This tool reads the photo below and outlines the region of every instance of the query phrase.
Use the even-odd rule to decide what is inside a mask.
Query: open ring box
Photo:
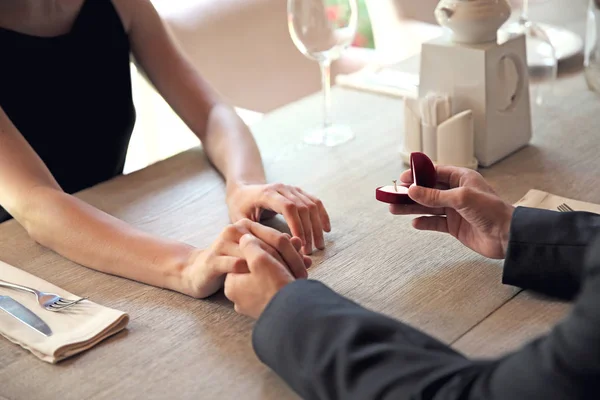
[[[410,164],[413,177],[413,182],[415,185],[432,188],[436,185],[437,179],[437,174],[436,169],[431,159],[423,153],[419,152],[413,152],[410,156]],[[408,196],[408,187],[401,185],[395,184],[393,185],[380,187],[376,189],[376,200],[390,204],[412,204],[416,203]]]

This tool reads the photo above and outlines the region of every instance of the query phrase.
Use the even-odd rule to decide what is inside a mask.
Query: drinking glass
[[[288,27],[293,42],[300,52],[310,59],[317,61],[320,65],[324,98],[324,114],[322,126],[305,134],[304,139],[305,143],[313,145],[322,145],[332,147],[345,143],[354,138],[354,134],[348,126],[331,123],[331,63],[342,55],[344,50],[351,45],[356,34],[358,21],[358,6],[356,0],[288,0]]]
[[[544,29],[534,22],[529,19],[529,0],[524,0],[518,1],[512,0],[511,3],[522,3],[521,13],[517,21],[507,25],[503,30],[510,34],[525,34],[527,45],[527,56],[529,68],[530,81],[534,85],[532,92],[534,102],[538,105],[542,105],[548,97],[552,95],[554,84],[557,78],[558,62],[556,54],[556,50]]]
[[[587,30],[586,34],[584,59],[585,75],[589,88],[600,94],[600,0],[590,0],[588,11]]]

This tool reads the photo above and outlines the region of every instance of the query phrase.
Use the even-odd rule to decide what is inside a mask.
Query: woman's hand
[[[509,237],[510,225],[514,208],[499,197],[479,173],[468,169],[453,167],[442,166],[437,168],[438,180],[438,189],[431,189],[413,185],[409,189],[409,197],[419,204],[413,205],[390,205],[390,211],[397,215],[420,214],[430,214],[414,219],[413,226],[417,229],[449,233],[469,248],[489,258],[501,259],[505,257]],[[413,179],[411,171],[405,171],[401,176],[400,180],[406,184],[411,184]]]
[[[276,214],[282,214],[289,226],[293,236],[297,237],[302,240],[304,254],[312,254],[313,244],[319,249],[325,248],[324,232],[330,232],[331,228],[329,216],[322,202],[317,198],[305,192],[299,188],[282,184],[257,184],[255,185],[242,185],[228,191],[227,202],[232,223],[244,218],[257,222],[262,219],[272,217]]]
[[[268,252],[264,251],[261,241],[251,235],[244,235],[240,242],[240,248],[249,268],[249,273],[241,274],[228,274],[225,281],[225,296],[234,303],[236,312],[257,319],[262,313],[267,305],[279,290],[295,279],[285,266]]]
[[[240,238],[246,234],[250,234],[258,239],[261,249],[286,268],[289,274],[297,278],[307,278],[307,269],[311,264],[311,259],[299,253],[301,244],[299,238],[292,238],[288,235],[247,219],[242,219],[234,224],[227,226],[208,249],[195,251],[183,272],[184,282],[184,293],[196,298],[204,298],[213,294],[222,287],[226,274],[231,273],[245,274],[249,272],[248,265],[239,245]]]

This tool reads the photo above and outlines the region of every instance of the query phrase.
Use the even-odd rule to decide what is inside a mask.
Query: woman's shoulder
[[[135,18],[140,18],[147,13],[143,12],[153,8],[152,0],[107,0],[112,2],[116,10],[120,17],[125,30],[129,33],[131,27],[133,23]]]
[[[137,0],[107,0],[112,2],[119,16],[126,31],[129,32],[134,13],[135,5],[140,2]]]

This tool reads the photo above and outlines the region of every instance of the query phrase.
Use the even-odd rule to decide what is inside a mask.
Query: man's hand
[[[297,278],[307,278],[307,269],[312,263],[310,258],[299,253],[301,243],[298,238],[294,238],[258,223],[243,219],[225,228],[219,236],[208,249],[195,252],[185,269],[183,274],[185,293],[195,298],[203,298],[213,294],[222,286],[227,273],[238,273],[247,274],[249,270],[245,256],[240,247],[240,240],[245,234],[250,234],[257,238],[261,250],[282,265],[289,273]]]
[[[240,241],[240,248],[248,266],[250,272],[239,274],[232,273],[227,275],[225,282],[225,296],[234,303],[236,312],[257,319],[262,313],[267,305],[279,290],[295,279],[286,266],[264,249],[260,240],[249,234],[245,234]],[[300,249],[301,243],[296,237],[292,239],[295,248]]]
[[[437,169],[438,181],[438,189],[431,189],[412,185],[409,190],[409,197],[419,204],[413,205],[390,205],[390,211],[397,215],[420,214],[432,215],[416,218],[413,222],[413,226],[417,229],[449,233],[469,248],[489,258],[501,259],[505,257],[508,241],[511,221],[514,207],[501,199],[478,172],[467,169],[440,165]],[[406,184],[411,184],[413,179],[411,171],[405,171],[401,176],[401,181]]]
[[[268,218],[278,214],[282,214],[290,228],[292,235],[302,240],[304,254],[312,254],[313,244],[319,249],[325,249],[324,232],[331,232],[331,226],[328,214],[322,202],[317,198],[299,188],[282,184],[257,184],[255,185],[245,185],[237,187],[228,192],[227,202],[232,223],[244,218],[257,222],[264,218]]]

